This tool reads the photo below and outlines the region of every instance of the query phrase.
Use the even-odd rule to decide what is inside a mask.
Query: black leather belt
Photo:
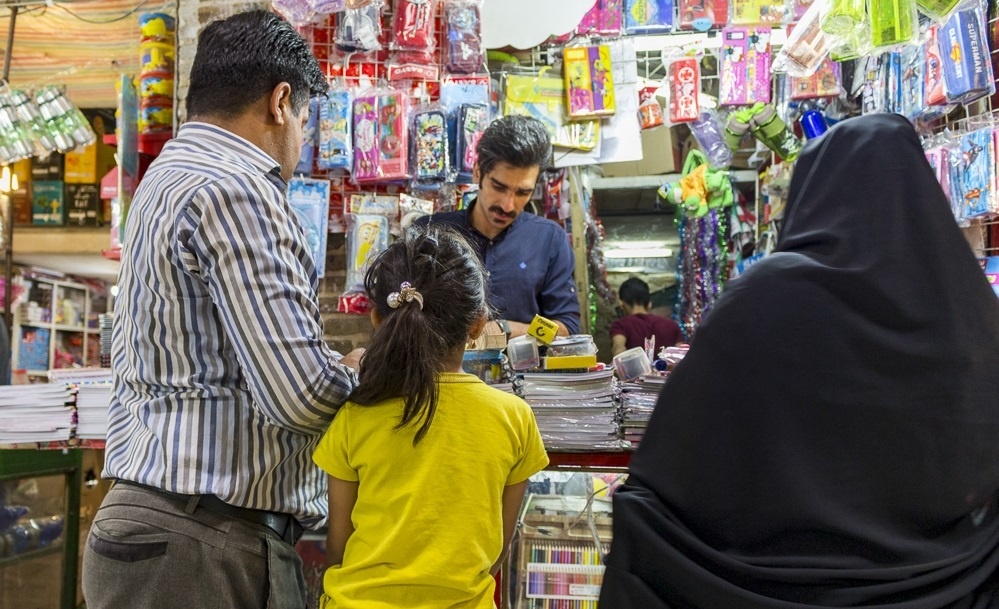
[[[291,545],[295,545],[303,533],[303,528],[296,518],[288,514],[239,507],[226,503],[214,495],[188,495],[176,493],[130,481],[117,479],[116,483],[149,491],[185,502],[189,509],[202,508],[215,513],[221,514],[266,527],[275,533],[280,538]]]

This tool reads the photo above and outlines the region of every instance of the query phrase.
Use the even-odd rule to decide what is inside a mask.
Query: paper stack
[[[583,451],[596,451],[619,450],[625,447],[621,439],[617,416],[619,389],[611,369],[601,371],[580,373],[525,373],[518,376],[514,383],[517,393],[530,404],[535,414],[546,448],[550,450]]]
[[[71,392],[66,385],[40,384],[0,386],[0,445],[45,442],[66,441],[70,439],[74,415]]]
[[[105,440],[107,433],[107,416],[112,388],[112,376],[110,368],[85,368],[81,369],[60,369],[49,371],[49,377],[53,384],[57,383],[69,386],[76,391],[77,424],[76,437],[81,440],[96,439]]]
[[[624,439],[630,442],[635,449],[641,441],[662,387],[667,378],[661,376],[649,375],[640,378],[633,382],[623,383],[621,387],[621,425]]]

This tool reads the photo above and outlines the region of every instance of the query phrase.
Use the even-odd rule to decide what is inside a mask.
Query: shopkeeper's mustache
[[[503,216],[508,217],[512,219],[516,217],[516,214],[512,212],[507,212],[498,206],[489,206],[489,211],[497,214]]]

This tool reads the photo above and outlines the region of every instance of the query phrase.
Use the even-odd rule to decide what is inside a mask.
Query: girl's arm
[[[346,545],[348,540],[354,531],[352,520],[352,512],[357,499],[359,482],[344,481],[329,475],[329,514],[327,545],[326,554],[328,567],[342,564]]]
[[[499,571],[509,551],[511,541],[522,506],[528,482],[527,480],[505,487],[502,498],[503,528],[503,549],[490,571],[494,575]]]

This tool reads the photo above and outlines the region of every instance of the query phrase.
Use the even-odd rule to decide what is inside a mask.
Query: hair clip
[[[387,302],[390,307],[394,309],[399,307],[404,302],[413,302],[414,300],[418,303],[421,310],[423,309],[423,297],[407,280],[401,284],[399,292],[392,292],[387,297]]]

